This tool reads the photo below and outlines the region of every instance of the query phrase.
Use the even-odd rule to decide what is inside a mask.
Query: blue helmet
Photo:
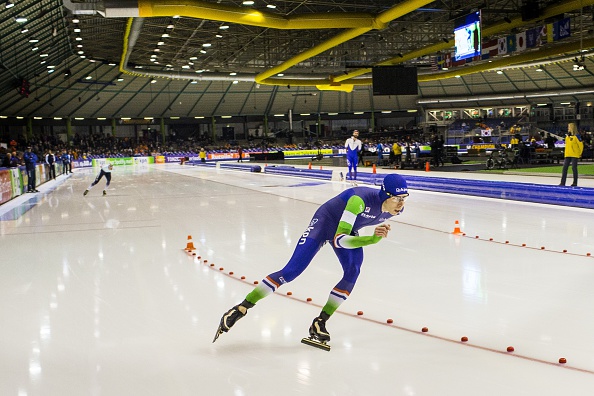
[[[382,202],[389,198],[393,196],[408,194],[408,190],[406,180],[401,176],[397,174],[389,174],[384,178],[379,194]]]

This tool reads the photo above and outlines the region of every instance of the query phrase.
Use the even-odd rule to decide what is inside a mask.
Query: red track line
[[[364,317],[364,316],[341,311],[336,311],[335,313],[367,321],[376,324],[393,328],[399,330],[452,343],[463,346],[500,354],[529,361],[548,365],[588,374],[594,374],[594,370],[584,369],[563,364],[544,360],[522,355],[513,352],[509,352],[473,344],[440,336],[403,327],[374,319]],[[308,305],[316,306],[321,309],[323,306],[313,302],[309,302],[290,295],[275,292],[274,295],[283,297]],[[243,283],[253,286],[253,282],[246,279],[243,280],[223,272],[217,271],[228,277]],[[185,249],[184,250],[191,258],[197,258]],[[207,266],[207,268],[215,268],[213,267]]]

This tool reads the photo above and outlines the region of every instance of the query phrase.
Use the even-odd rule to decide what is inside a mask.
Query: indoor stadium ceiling
[[[47,117],[187,117],[231,115],[257,116],[281,113],[324,113],[414,109],[594,100],[594,51],[593,0],[536,1],[541,16],[523,21],[521,0],[407,1],[383,0],[256,0],[251,4],[238,0],[115,0],[93,1],[54,0],[13,0],[0,3],[0,116]],[[454,19],[479,9],[482,13],[483,41],[502,38],[563,18],[570,18],[571,36],[520,52],[496,56],[445,70],[437,70],[438,60],[454,49]],[[374,65],[417,65],[419,72],[419,96],[372,96],[371,69]],[[584,70],[573,70],[576,59]]]

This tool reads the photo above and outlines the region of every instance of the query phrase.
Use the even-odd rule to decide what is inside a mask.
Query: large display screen
[[[457,61],[481,55],[481,13],[480,10],[460,18],[456,19],[454,28],[455,42],[455,60]]]

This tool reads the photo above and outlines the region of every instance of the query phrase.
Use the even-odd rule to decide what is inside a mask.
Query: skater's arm
[[[348,201],[337,228],[333,242],[335,247],[340,248],[353,249],[377,243],[381,240],[383,232],[377,232],[377,228],[373,236],[357,236],[349,235],[352,231],[357,215],[363,212],[365,208],[365,204],[362,198],[354,194]],[[387,230],[385,234],[387,236]]]

